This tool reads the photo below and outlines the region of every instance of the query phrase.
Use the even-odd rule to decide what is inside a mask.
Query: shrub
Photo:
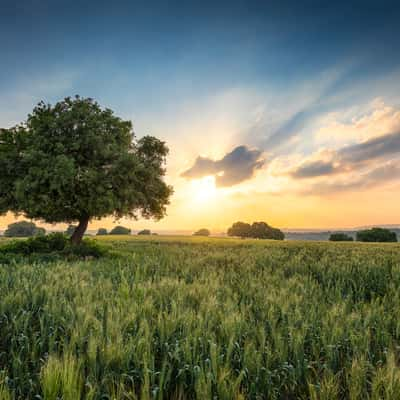
[[[36,226],[35,223],[27,221],[19,221],[21,222],[16,222],[9,225],[7,229],[4,233],[4,236],[9,237],[29,237],[37,235],[45,235],[45,229]]]
[[[39,236],[31,238],[24,240],[13,241],[1,247],[1,252],[6,253],[20,254],[25,255],[29,255],[35,253],[45,253],[58,252],[64,250],[68,243],[68,238],[64,234],[60,233],[53,233],[46,236]]]
[[[109,234],[112,235],[130,235],[131,233],[131,229],[121,226],[116,226],[111,230]]]
[[[103,235],[107,235],[108,233],[107,229],[103,228],[99,228],[96,234],[97,235],[99,236]]]
[[[89,239],[85,239],[78,245],[71,244],[69,238],[65,235],[61,233],[53,233],[46,236],[40,236],[31,238],[24,240],[13,241],[0,247],[0,256],[9,255],[20,255],[24,256],[57,254],[70,257],[70,256],[83,258],[88,257],[98,258],[106,254],[106,250],[97,243]]]
[[[148,229],[144,229],[140,231],[139,230],[138,235],[151,235],[151,231]]]
[[[85,258],[89,257],[94,258],[99,258],[107,254],[107,250],[99,244],[89,239],[85,239],[79,244],[72,244],[69,242],[62,252],[63,255],[72,257]]]
[[[397,236],[395,232],[391,232],[390,230],[382,228],[373,228],[371,229],[359,231],[357,232],[356,237],[357,241],[366,242],[397,242]]]
[[[351,241],[355,240],[351,236],[344,233],[332,233],[329,238],[329,241]]]
[[[200,229],[193,234],[195,236],[208,236],[210,235],[210,231],[207,229],[204,228]]]

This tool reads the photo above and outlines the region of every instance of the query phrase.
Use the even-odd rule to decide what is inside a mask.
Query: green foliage
[[[45,253],[58,252],[62,251],[67,246],[68,240],[66,236],[60,233],[53,233],[46,236],[40,236],[31,238],[24,240],[12,241],[0,247],[0,252],[4,253],[8,253],[25,255],[29,255],[35,253]]]
[[[109,233],[109,235],[130,235],[131,233],[131,229],[121,226],[115,226]]]
[[[208,236],[210,235],[210,231],[208,229],[202,228],[192,234],[195,236]]]
[[[241,221],[233,223],[233,224],[228,230],[227,232],[228,236],[239,237],[245,238],[250,237],[251,237],[251,225],[247,223],[241,222],[239,222]]]
[[[139,230],[138,235],[151,235],[151,231],[148,229],[144,229],[140,231]]]
[[[96,234],[96,235],[100,236],[105,235],[109,234],[108,233],[107,229],[103,228],[99,228]]]
[[[135,235],[128,238],[98,237],[97,241],[107,243],[122,254],[122,259],[105,258],[89,261],[42,263],[18,262],[0,267],[0,355],[2,373],[0,377],[0,399],[142,399],[199,399],[267,399],[342,399],[397,400],[400,387],[399,357],[400,335],[399,311],[400,303],[400,245],[315,243],[204,238],[206,237],[168,238],[161,236],[149,239]]]
[[[4,233],[4,236],[9,237],[28,237],[38,235],[45,235],[45,229],[37,226],[33,222],[25,221],[19,221],[21,222],[16,222],[9,225],[7,229]]]
[[[354,240],[353,237],[347,234],[343,233],[332,233],[329,238],[329,241],[352,241]]]
[[[117,218],[127,216],[135,218],[139,216],[158,219],[164,216],[173,189],[162,180],[165,174],[164,166],[168,150],[164,142],[150,136],[145,136],[137,141],[134,136],[131,122],[116,117],[110,109],[103,109],[94,100],[77,97],[66,98],[52,106],[42,102],[37,105],[24,123],[11,129],[0,129],[0,214],[9,211],[23,214],[32,219],[40,219],[52,223],[79,221],[80,228],[73,239],[77,241],[81,240],[89,220],[112,215]]]
[[[244,238],[270,239],[279,240],[283,240],[285,236],[284,236],[283,232],[276,228],[271,227],[267,223],[263,222],[255,222],[251,225],[247,223],[240,222],[236,222],[229,228],[227,232],[228,236],[232,236]]]
[[[86,239],[78,245],[71,245],[71,244],[67,236],[61,233],[53,233],[46,236],[39,236],[27,239],[28,240],[17,240],[9,242],[4,245],[0,246],[0,263],[1,261],[1,257],[9,263],[12,258],[22,256],[38,256],[33,258],[42,259],[42,255],[51,254],[56,257],[44,258],[51,260],[57,258],[58,259],[73,257],[81,258],[90,257],[98,258],[105,255],[106,253],[105,249],[98,243],[88,239]]]
[[[365,242],[397,242],[397,236],[395,232],[391,232],[390,230],[382,228],[371,228],[373,229],[364,230],[357,232],[356,236],[356,240],[358,241]]]
[[[92,240],[88,239],[84,239],[81,243],[74,245],[69,242],[65,247],[61,254],[62,256],[66,256],[70,258],[99,258],[104,256],[107,254],[107,250],[102,246],[98,243]]]
[[[276,228],[271,227],[267,223],[263,222],[254,222],[251,227],[250,236],[250,237],[255,238],[262,239],[266,239],[283,240],[284,236],[283,232]]]

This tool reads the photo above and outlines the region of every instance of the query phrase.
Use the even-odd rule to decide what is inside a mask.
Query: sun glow
[[[212,176],[208,176],[201,179],[192,180],[190,189],[191,191],[193,200],[197,203],[200,204],[208,202],[216,197],[217,191],[215,184],[215,178]]]

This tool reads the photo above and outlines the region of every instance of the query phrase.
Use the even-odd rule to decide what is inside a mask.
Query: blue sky
[[[293,208],[293,216],[316,206],[306,193],[317,195],[319,210],[330,207],[331,190],[314,190],[322,180],[338,179],[354,192],[360,177],[373,173],[371,160],[358,167],[346,165],[346,171],[338,158],[344,147],[397,131],[397,111],[400,106],[399,2],[370,2],[267,2],[234,1],[224,2],[104,2],[100,1],[68,2],[32,0],[2,3],[0,20],[1,67],[0,82],[0,125],[6,127],[21,121],[39,100],[54,102],[68,95],[78,94],[94,98],[123,117],[132,119],[138,135],[150,133],[165,139],[170,144],[169,178],[177,190],[171,207],[172,217],[163,222],[168,228],[182,216],[182,206],[194,180],[212,176],[217,183],[219,173],[239,178],[224,180],[233,183],[216,194],[202,183],[197,190],[213,192],[213,202],[219,206],[232,204],[230,214],[212,227],[221,230],[232,216],[247,210],[249,198],[259,198],[260,218],[274,219],[277,224],[288,224],[278,206],[271,218],[260,205],[274,203],[277,191],[283,196],[300,196],[305,205],[303,211]],[[329,153],[341,167],[341,176],[314,176],[301,183],[302,189],[299,193],[296,170],[315,161],[320,167],[322,154],[325,163]],[[217,165],[229,165],[224,160],[234,160],[236,166],[231,170],[203,173],[195,164],[199,155]],[[392,206],[387,204],[388,213],[383,216],[367,208],[353,222],[392,222]],[[210,213],[209,224],[216,219],[219,210],[209,205],[198,215],[199,223]],[[373,160],[377,168],[397,161],[396,153]],[[310,224],[316,226],[342,224],[334,219],[324,219],[322,213]],[[380,182],[362,190],[375,194],[376,188],[393,181],[380,178]],[[253,167],[248,159],[232,158],[231,154],[246,156],[260,154]],[[189,179],[184,172],[194,167],[198,169]],[[360,133],[360,120],[371,124]],[[250,151],[232,152],[243,145]],[[375,123],[391,131],[376,130]],[[299,219],[298,224],[307,226],[307,220]],[[210,201],[199,196],[203,203]]]

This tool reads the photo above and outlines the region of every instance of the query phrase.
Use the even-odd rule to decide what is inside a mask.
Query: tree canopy
[[[103,235],[107,235],[108,233],[107,229],[103,228],[99,228],[96,234],[97,235],[99,236]]]
[[[247,223],[241,222],[239,222],[241,221],[233,223],[233,224],[228,230],[227,232],[228,236],[233,236],[245,238],[247,237],[251,237],[251,225]]]
[[[44,228],[38,227],[32,222],[26,221],[14,222],[16,223],[9,224],[7,229],[4,233],[4,236],[9,237],[28,237],[38,235],[44,235],[46,232]]]
[[[77,97],[66,98],[53,106],[42,102],[36,106],[25,122],[10,129],[0,129],[0,214],[10,211],[34,219],[41,219],[49,223],[79,223],[71,238],[73,243],[80,242],[90,220],[113,216],[118,219],[124,216],[135,218],[139,217],[161,219],[165,214],[172,188],[164,182],[165,164],[168,149],[165,143],[152,136],[145,136],[136,140],[132,128],[132,123],[115,116],[112,110],[102,108],[94,99]]]
[[[131,233],[131,229],[121,226],[116,226],[108,233],[111,235],[130,235]]]
[[[357,232],[356,237],[356,241],[367,242],[397,242],[397,237],[396,233],[384,228],[379,228],[375,227],[375,228],[359,231]]]
[[[353,237],[347,234],[338,232],[339,233],[332,233],[329,238],[329,241],[352,241],[354,240]]]
[[[277,240],[283,240],[284,236],[283,232],[277,228],[273,228],[265,222],[255,222],[251,225],[247,223],[241,222],[240,221],[234,223],[227,231],[228,236],[234,236],[244,238],[272,239]]]
[[[148,229],[144,229],[140,231],[139,230],[138,235],[151,235],[151,231]]]
[[[204,228],[203,228],[193,233],[195,234],[192,235],[197,236],[208,236],[210,235],[210,231],[208,229]]]

